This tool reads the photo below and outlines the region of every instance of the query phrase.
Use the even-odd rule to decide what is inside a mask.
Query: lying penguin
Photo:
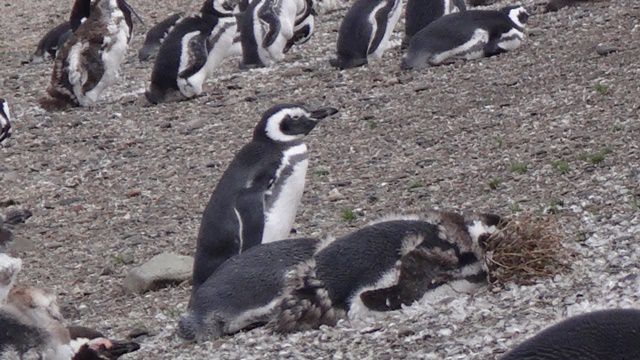
[[[288,237],[303,193],[308,165],[308,153],[304,139],[321,120],[336,113],[336,109],[328,107],[311,111],[298,104],[279,104],[266,111],[255,128],[252,141],[241,148],[221,177],[203,213],[198,235],[193,274],[193,292],[197,290],[225,260],[258,244],[281,240]]]
[[[501,360],[573,360],[578,359],[601,360],[621,360],[640,359],[640,309],[612,309],[593,312],[569,318],[544,330],[521,344],[501,358]]]
[[[493,56],[519,47],[524,39],[524,28],[529,16],[525,8],[521,6],[510,6],[497,10],[472,10],[450,14],[436,20],[414,35],[410,42],[407,55],[402,60],[402,69],[419,69],[429,65],[439,65],[455,58],[474,59]]]
[[[322,324],[333,325],[341,318],[363,316],[368,310],[387,311],[418,300],[427,292],[444,285],[467,289],[481,287],[487,279],[483,264],[483,242],[500,225],[500,218],[493,215],[467,216],[443,212],[433,212],[422,218],[403,218],[378,222],[335,240],[292,239],[259,245],[231,258],[220,266],[192,296],[189,313],[180,320],[178,335],[188,340],[206,340],[267,324],[281,333],[316,328]]]
[[[76,0],[69,23],[73,32],[71,36],[57,53],[52,73],[50,85],[47,90],[47,96],[40,99],[41,106],[47,110],[61,110],[73,106],[88,106],[94,104],[105,89],[113,84],[117,78],[120,65],[123,61],[132,32],[131,7],[123,0],[97,0],[92,3],[88,0]]]
[[[232,13],[223,9],[217,10],[207,1],[199,14],[183,18],[175,24],[160,46],[154,65],[148,90],[144,93],[147,99],[152,105],[167,101],[192,98],[202,93],[205,80],[231,53],[233,48],[233,41],[237,31],[236,21]]]

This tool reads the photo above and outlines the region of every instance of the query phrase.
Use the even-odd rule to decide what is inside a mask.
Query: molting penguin
[[[140,62],[145,61],[154,56],[155,56],[161,44],[176,23],[183,17],[183,13],[176,13],[166,18],[147,31],[142,48],[138,49],[138,58]]]
[[[70,21],[71,29],[75,32],[57,53],[51,78],[51,82],[47,92],[49,96],[39,100],[42,107],[48,110],[60,110],[70,106],[87,106],[95,103],[102,92],[116,81],[120,65],[124,59],[132,29],[131,8],[124,0],[97,0],[91,4],[89,14],[86,14],[86,8],[89,4],[89,0],[76,0]]]
[[[313,239],[302,238],[298,239],[289,239],[257,245],[227,260],[205,281],[193,295],[188,313],[180,321],[177,334],[186,340],[193,341],[204,341],[263,325],[270,321],[273,310],[283,292],[285,284],[285,276],[295,265],[310,259],[322,242]]]
[[[436,20],[413,36],[409,46],[408,53],[403,60],[402,67],[406,69],[424,67],[428,65],[438,65],[452,58],[476,59],[476,58],[493,56],[519,47],[524,39],[524,28],[529,15],[523,6],[510,6],[499,10],[473,10],[450,14]]]
[[[435,20],[443,16],[448,14],[466,10],[466,8],[464,0],[408,0],[407,3],[405,13],[405,43],[409,43],[412,37],[419,31],[424,28]]]
[[[288,43],[294,36],[297,14],[302,13],[307,7],[307,0],[253,0],[245,4],[241,4],[240,8],[246,7],[241,13],[237,15],[241,41],[243,59],[241,64],[242,68],[260,67],[269,66],[275,61],[282,61]]]
[[[336,113],[336,109],[326,108],[310,111],[299,105],[281,104],[272,107],[264,113],[261,120],[255,128],[252,141],[240,149],[220,179],[204,211],[198,236],[193,275],[193,294],[225,260],[256,245],[284,239],[289,235],[303,191],[308,163],[307,148],[302,139],[314,128],[319,120]]]
[[[10,112],[8,104],[5,99],[0,98],[0,143],[11,136],[11,123]]]
[[[55,60],[57,51],[62,48],[67,39],[72,35],[70,22],[65,21],[52,29],[45,34],[38,43],[37,48],[30,60],[37,63],[43,61],[47,55],[48,56]]]
[[[579,359],[602,360],[619,360],[640,359],[640,310],[634,309],[613,309],[588,313],[570,318],[548,328],[531,338],[527,340],[505,355],[501,360],[570,360]]]
[[[485,284],[487,275],[484,265],[484,252],[482,244],[497,228],[501,218],[494,215],[464,217],[458,214],[445,212],[430,212],[426,218],[408,217],[374,223],[328,244],[313,257],[314,263],[306,269],[301,268],[273,315],[275,329],[280,332],[288,332],[316,328],[322,324],[333,325],[342,317],[361,318],[369,314],[370,310],[380,311],[397,310],[403,305],[409,305],[445,285],[456,291],[474,291]]]
[[[340,26],[337,44],[337,58],[330,60],[331,65],[342,69],[346,69],[366,65],[370,59],[378,59],[389,46],[389,39],[400,16],[402,4],[401,0],[358,0],[348,11]]]
[[[225,58],[229,56],[237,29],[236,21],[230,12],[224,13],[214,10],[213,6],[208,6],[206,2],[200,15],[194,15],[181,19],[173,28],[162,43],[154,65],[149,88],[145,94],[148,101],[153,104],[165,101],[183,98],[192,98],[202,93],[204,81]]]

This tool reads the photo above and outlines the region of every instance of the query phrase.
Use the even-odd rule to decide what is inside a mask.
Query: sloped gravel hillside
[[[20,281],[56,291],[70,323],[93,326],[114,337],[123,337],[136,328],[146,328],[151,334],[140,339],[143,349],[126,357],[132,359],[345,359],[492,359],[556,320],[591,309],[640,305],[640,2],[621,0],[587,3],[542,15],[542,3],[524,0],[532,15],[525,44],[519,49],[497,57],[410,72],[399,70],[400,46],[387,51],[381,61],[362,68],[340,72],[330,67],[339,25],[347,7],[320,15],[316,32],[308,44],[292,49],[284,62],[268,69],[238,71],[236,58],[229,60],[207,84],[206,95],[193,100],[148,107],[140,97],[150,77],[152,63],[138,63],[135,50],[141,45],[143,27],[138,26],[118,82],[95,107],[46,114],[36,103],[48,84],[52,63],[25,64],[41,35],[66,18],[70,1],[3,1],[0,38],[0,96],[9,99],[14,117],[15,135],[0,148],[0,213],[14,207],[31,209],[33,217],[13,230],[22,247],[11,254],[25,260]],[[361,324],[342,322],[338,326],[281,337],[259,329],[201,344],[184,344],[172,334],[188,299],[188,284],[136,296],[127,294],[121,286],[128,270],[165,251],[192,255],[201,213],[217,181],[234,154],[249,139],[261,113],[275,103],[293,101],[338,107],[341,112],[316,128],[308,139],[311,155],[308,182],[296,223],[299,236],[342,235],[388,213],[418,213],[424,208],[473,209],[511,215],[526,211],[554,211],[571,254],[571,270],[529,286],[511,285],[445,299],[437,304],[418,304]],[[175,11],[199,9],[199,1],[170,1],[130,0],[149,26]],[[595,52],[599,44],[618,50],[604,57]],[[397,26],[394,41],[399,44],[403,23]]]

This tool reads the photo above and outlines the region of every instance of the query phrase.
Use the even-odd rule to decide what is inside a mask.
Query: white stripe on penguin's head
[[[509,17],[512,22],[521,29],[525,29],[524,28],[529,16],[529,14],[525,8],[521,6],[517,6],[508,8],[506,9],[509,9],[508,14]]]
[[[254,139],[265,139],[276,142],[283,143],[298,141],[305,137],[316,125],[319,120],[330,115],[335,114],[338,110],[331,108],[324,108],[311,112],[300,105],[290,104],[281,104],[273,107],[266,111],[254,131]]]

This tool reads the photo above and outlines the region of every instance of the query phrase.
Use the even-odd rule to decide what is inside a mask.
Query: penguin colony
[[[322,325],[334,325],[341,319],[356,319],[376,312],[396,310],[428,297],[436,291],[473,292],[486,284],[487,271],[484,265],[484,241],[503,224],[498,215],[431,211],[419,215],[385,218],[344,236],[321,240],[310,238],[288,239],[303,192],[308,164],[307,148],[303,141],[319,121],[339,111],[330,107],[311,110],[300,104],[279,104],[267,110],[254,129],[253,139],[237,153],[220,179],[204,211],[196,245],[192,292],[187,311],[178,324],[178,335],[187,340],[203,341],[264,325],[282,333],[318,328]],[[250,0],[233,4],[207,0],[197,15],[172,14],[149,31],[138,54],[140,62],[156,56],[150,84],[145,95],[153,105],[171,98],[190,98],[202,94],[204,82],[226,58],[241,54],[240,68],[269,66],[283,59],[292,46],[308,42],[314,30],[317,4],[314,0]],[[123,0],[76,0],[69,20],[52,29],[39,43],[32,59],[38,61],[49,55],[55,59],[48,94],[40,103],[46,109],[55,110],[95,104],[103,91],[115,81],[133,31],[132,8]],[[407,70],[442,64],[457,58],[471,59],[496,55],[518,48],[523,42],[528,13],[522,6],[508,6],[499,10],[467,10],[462,0],[411,0],[407,1],[405,39],[409,46],[401,66]],[[114,342],[89,329],[65,327],[54,296],[43,289],[14,285],[23,262],[0,252],[0,325],[10,331],[0,331],[0,353],[54,359],[113,359],[139,348],[139,344]],[[575,317],[546,330],[509,352],[503,359],[565,359],[573,359],[578,354],[595,359],[628,359],[640,357],[640,310],[613,310]],[[400,0],[357,0],[347,13],[339,29],[336,58],[329,62],[341,70],[361,66],[381,57],[403,9]],[[10,114],[6,100],[0,99],[0,142],[11,136]],[[583,335],[567,337],[567,332]]]

